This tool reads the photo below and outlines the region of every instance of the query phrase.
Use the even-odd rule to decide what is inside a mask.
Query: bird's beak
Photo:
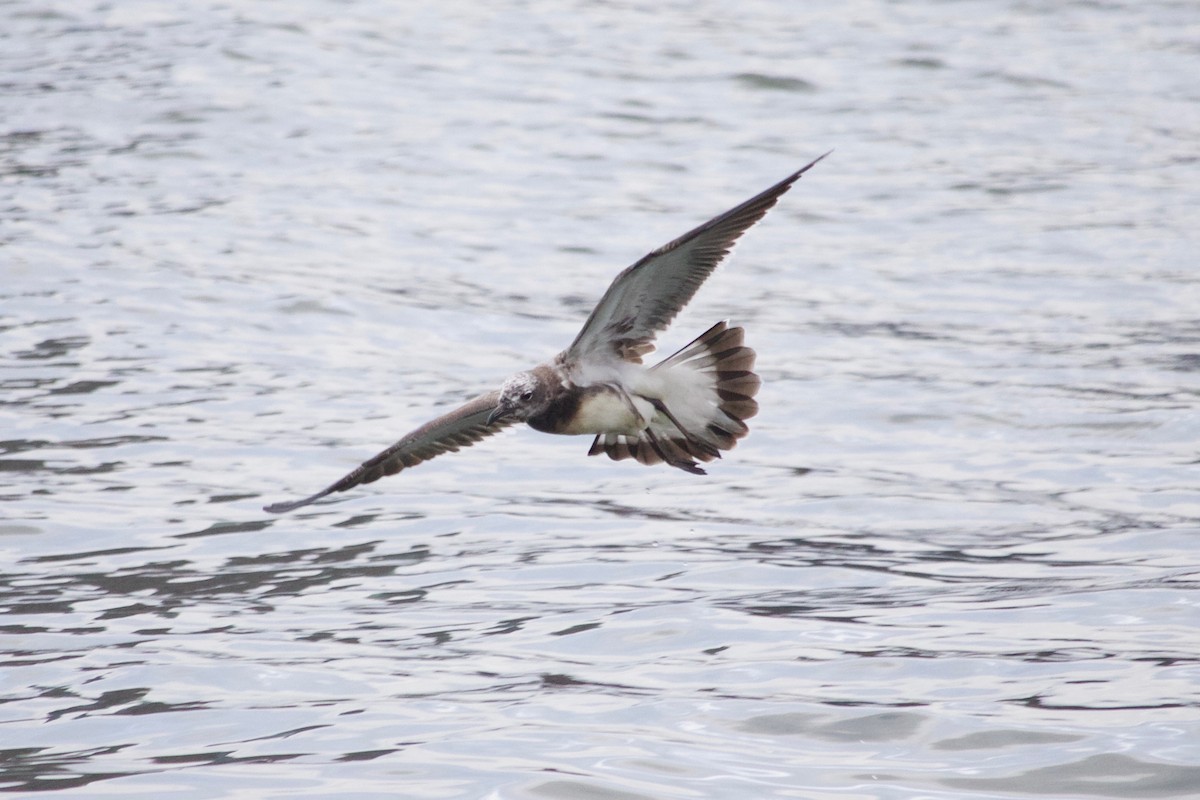
[[[512,409],[505,405],[501,404],[496,406],[489,415],[486,420],[485,424],[490,426],[498,422],[511,415]]]

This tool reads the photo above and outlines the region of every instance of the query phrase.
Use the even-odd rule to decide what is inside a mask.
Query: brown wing
[[[333,484],[317,493],[297,501],[275,503],[265,506],[264,510],[271,513],[286,513],[310,504],[332,493],[344,491],[359,485],[373,482],[384,476],[391,475],[447,452],[452,452],[471,445],[507,427],[512,422],[503,420],[487,425],[487,418],[497,405],[500,392],[494,391],[475,398],[456,410],[435,419],[409,433],[393,445],[365,462]]]
[[[561,356],[566,361],[615,356],[640,363],[640,356],[653,349],[652,342],[656,333],[664,329],[693,296],[699,287],[728,253],[738,238],[767,212],[800,176],[825,157],[826,153],[765,191],[647,255],[618,275],[590,315],[574,342]]]

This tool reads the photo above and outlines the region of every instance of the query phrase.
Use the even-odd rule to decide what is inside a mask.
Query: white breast
[[[653,414],[653,408],[648,401],[636,397],[629,401],[616,388],[586,393],[570,424],[561,433],[578,434],[618,433],[635,436],[644,428]]]

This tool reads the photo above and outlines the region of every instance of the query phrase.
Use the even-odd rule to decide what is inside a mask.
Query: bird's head
[[[521,372],[507,379],[501,388],[497,405],[487,419],[487,424],[491,425],[502,420],[524,421],[546,410],[550,403],[550,385],[542,378],[533,372]]]

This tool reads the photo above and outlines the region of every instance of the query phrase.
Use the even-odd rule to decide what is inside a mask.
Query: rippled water
[[[788,3],[402,5],[311,1],[283,4],[17,2],[0,5],[0,472],[1,663],[0,789],[125,797],[835,798],[1194,797],[1200,782],[1200,493],[1200,269],[1197,265],[1200,9],[1193,3],[848,2],[815,9]],[[763,188],[830,147],[837,148],[752,232],[662,342],[668,352],[724,316],[746,325],[766,382],[751,437],[703,477],[585,458],[588,442],[517,431],[289,517],[263,515],[261,504],[313,492],[429,416],[564,347],[612,276],[636,257]]]

